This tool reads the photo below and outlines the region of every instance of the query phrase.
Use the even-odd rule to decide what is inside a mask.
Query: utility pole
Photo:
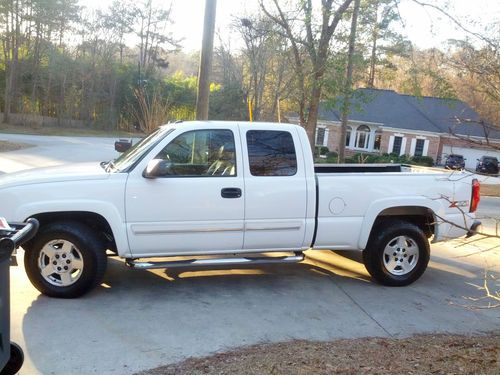
[[[352,85],[353,63],[357,23],[360,4],[360,0],[355,0],[354,3],[353,15],[352,15],[350,35],[349,39],[348,58],[346,77],[346,82],[343,95],[344,95],[341,119],[341,131],[339,139],[338,152],[338,163],[344,163],[345,159],[345,148],[348,117],[350,110],[350,106]]]
[[[200,57],[200,62],[198,78],[198,85],[196,109],[196,120],[208,120],[209,97],[210,83],[210,75],[212,68],[213,45],[215,24],[217,0],[206,0],[205,9],[204,24],[202,46]]]

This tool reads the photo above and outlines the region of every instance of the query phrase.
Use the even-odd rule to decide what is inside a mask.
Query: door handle
[[[221,191],[221,196],[224,198],[240,198],[242,195],[242,190],[239,188],[223,188]]]

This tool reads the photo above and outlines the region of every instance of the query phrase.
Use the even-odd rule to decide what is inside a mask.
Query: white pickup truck
[[[479,199],[479,183],[465,173],[397,165],[314,165],[306,133],[300,126],[285,124],[230,122],[185,122],[162,126],[114,160],[107,163],[72,165],[39,169],[9,174],[0,177],[1,213],[10,221],[22,221],[34,216],[40,223],[39,233],[25,246],[25,267],[30,280],[38,290],[49,296],[71,298],[84,294],[100,282],[106,269],[107,255],[112,252],[125,259],[128,266],[141,269],[202,266],[207,267],[297,262],[304,259],[303,252],[309,249],[362,250],[365,266],[374,279],[383,284],[397,286],[407,285],[418,279],[426,269],[430,254],[429,239],[434,242],[473,233],[478,224],[473,218]],[[291,252],[280,257],[274,252]]]

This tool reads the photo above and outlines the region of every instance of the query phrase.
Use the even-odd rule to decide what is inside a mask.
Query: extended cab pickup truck
[[[126,260],[128,266],[138,269],[204,266],[208,267],[297,262],[304,259],[303,252],[309,249],[362,250],[365,266],[375,280],[385,285],[402,286],[417,280],[427,268],[430,252],[429,240],[435,242],[473,233],[478,223],[473,218],[479,199],[479,184],[465,173],[397,165],[315,165],[306,133],[300,126],[285,124],[230,122],[186,122],[162,126],[114,160],[106,163],[61,166],[8,174],[0,178],[1,213],[10,221],[22,221],[33,216],[41,223],[39,233],[25,245],[25,268],[32,283],[45,295],[70,298],[82,295],[100,282],[106,269],[107,254],[111,252]],[[291,252],[284,257],[272,252]]]

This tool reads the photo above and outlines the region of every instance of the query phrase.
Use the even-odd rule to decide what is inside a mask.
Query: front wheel
[[[105,272],[107,260],[103,243],[92,229],[81,223],[68,221],[52,223],[40,229],[39,233],[32,241],[25,254],[25,266],[28,277],[34,286],[42,293],[51,297],[64,298],[76,298],[86,293],[100,282]]]
[[[381,225],[377,226],[371,236],[367,247],[363,252],[363,259],[365,266],[372,277],[381,284],[392,286],[404,286],[412,283],[418,279],[423,274],[427,267],[430,256],[430,248],[429,243],[423,231],[416,225],[406,222],[398,220],[387,220]]]
[[[24,355],[23,351],[20,346],[12,342],[10,344],[10,357],[7,363],[4,368],[0,370],[0,375],[14,375],[18,373],[22,366],[24,362]]]

